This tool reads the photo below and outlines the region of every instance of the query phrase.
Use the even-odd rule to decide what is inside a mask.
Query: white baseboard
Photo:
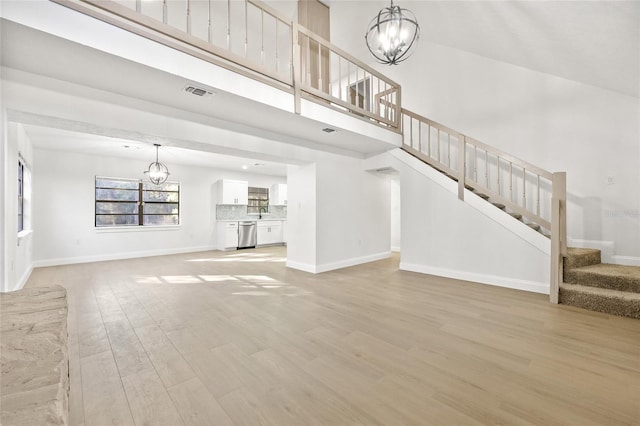
[[[16,284],[13,289],[9,289],[6,291],[15,291],[20,290],[24,287],[30,276],[33,270],[33,265],[32,263],[25,271]]]
[[[286,264],[286,266],[290,268],[295,269],[314,274],[317,273],[315,265],[291,261],[287,259]]]
[[[365,256],[352,258],[321,265],[313,265],[287,260],[286,266],[289,267],[311,273],[320,273],[357,265],[388,258],[391,254],[390,250],[383,252]]]
[[[383,252],[365,256],[352,258],[339,261],[316,266],[317,273],[326,272],[334,270],[357,265],[371,262],[379,260],[385,259],[391,256],[391,252],[388,251]]]
[[[612,258],[612,263],[620,265],[639,266],[640,268],[640,257],[628,256],[614,255]]]
[[[401,251],[401,247],[399,246],[392,246],[391,248],[391,252],[399,252]]]
[[[423,265],[400,262],[400,270],[415,272],[444,277],[484,284],[510,288],[544,294],[549,294],[550,289],[548,283],[537,282],[485,274],[440,268],[427,265]]]
[[[165,249],[142,251],[86,256],[37,260],[33,262],[33,267],[42,267],[63,265],[106,261],[127,259],[157,256],[207,251],[216,250],[216,246],[201,246],[197,247],[192,247]]]

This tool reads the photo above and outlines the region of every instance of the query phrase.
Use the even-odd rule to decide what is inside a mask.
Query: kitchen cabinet
[[[282,225],[282,221],[259,221],[257,225],[257,245],[280,244],[283,242]]]
[[[221,250],[235,249],[238,245],[238,222],[225,222],[219,221],[217,224],[217,233],[218,249]]]
[[[217,204],[229,204],[248,205],[248,182],[244,181],[230,180],[219,180],[217,183]]]
[[[269,197],[269,205],[287,205],[287,184],[274,184],[270,186]]]

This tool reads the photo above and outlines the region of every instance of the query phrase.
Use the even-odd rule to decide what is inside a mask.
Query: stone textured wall
[[[60,286],[28,288],[14,292],[0,294],[0,402],[1,408],[0,425],[68,425],[69,368],[67,338],[67,305],[66,290]]]

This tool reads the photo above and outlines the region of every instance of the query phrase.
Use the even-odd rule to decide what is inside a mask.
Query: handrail
[[[426,123],[433,127],[453,135],[464,136],[468,143],[472,143],[478,147],[488,151],[501,158],[516,163],[530,171],[534,172],[550,180],[552,177],[552,173],[510,154],[495,147],[486,144],[474,138],[470,137],[442,124],[420,115],[403,108],[401,113]]]
[[[292,24],[290,18],[282,14],[274,8],[268,5],[260,0],[246,0],[250,3],[266,12],[283,23],[288,25]]]
[[[562,281],[562,262],[566,252],[566,176],[564,172],[552,173],[494,147],[488,145],[437,122],[403,108],[401,132],[403,136],[403,149],[426,163],[450,176],[458,181],[458,196],[463,201],[465,196],[465,189],[475,190],[488,196],[492,202],[503,204],[511,213],[518,214],[530,224],[539,226],[549,233],[551,240],[551,252],[550,303],[558,303],[559,293],[559,285]]]
[[[228,49],[223,48],[172,26],[166,23],[145,15],[135,10],[129,8],[113,0],[50,0],[54,2],[105,21],[111,24],[136,33],[140,35],[189,53],[192,53],[184,49],[180,49],[179,45],[169,44],[164,40],[158,37],[154,32],[173,40],[214,55],[214,58],[198,56],[213,63],[227,67],[220,60],[227,61],[240,67],[291,87],[292,77],[290,72],[286,75],[267,69]],[[137,28],[127,25],[126,21],[134,23],[143,28]],[[109,14],[124,19],[125,22],[113,19]],[[245,72],[239,71],[250,78],[253,74]],[[247,0],[247,3],[252,4],[256,0]],[[164,5],[169,0],[163,0]],[[86,5],[94,7],[87,9]],[[162,18],[166,21],[166,15]],[[265,82],[270,80],[261,80]]]
[[[333,105],[363,117],[393,128],[399,128],[400,94],[400,85],[346,52],[322,37],[296,23],[293,30],[298,32],[297,40],[301,51],[301,70],[300,81],[302,90],[314,96],[329,102]],[[388,101],[388,106],[380,109],[378,99],[383,95]]]
[[[186,0],[178,11],[176,4],[166,0],[159,2],[147,2],[135,0],[135,9],[115,0],[50,0],[171,47],[224,67],[278,88],[294,93],[294,110],[300,114],[300,98],[304,93],[306,99],[333,107],[341,111],[397,131],[400,125],[400,85],[328,41],[296,23],[260,0],[227,1],[225,15],[221,18],[212,13],[212,5],[219,6],[225,2],[196,2]],[[236,13],[244,13],[244,27],[234,32],[231,27],[231,12],[234,7]],[[145,14],[145,9],[150,7],[162,7],[161,18]],[[225,43],[216,43],[212,34],[226,31]],[[195,7],[209,7],[204,18],[191,10]],[[385,92],[386,106],[381,108],[377,100],[380,92]],[[217,26],[214,21],[215,17],[226,22]],[[270,48],[273,52],[276,60],[266,53]],[[198,29],[207,36],[197,36]],[[286,64],[282,64],[280,56],[284,57]],[[200,28],[195,22],[200,17]],[[251,15],[259,12],[259,18]],[[176,20],[182,23],[176,27]]]
[[[562,281],[562,256],[566,254],[566,176],[564,172],[552,173],[425,117],[401,108],[401,89],[400,85],[310,30],[294,22],[260,0],[227,1],[226,30],[226,46],[221,46],[213,41],[212,0],[208,1],[207,39],[194,35],[191,11],[191,0],[187,0],[183,18],[185,30],[169,24],[169,0],[162,0],[162,20],[143,14],[143,0],[135,0],[135,9],[129,8],[115,0],[50,0],[62,5],[181,51],[294,94],[294,111],[299,114],[301,110],[301,97],[314,101],[401,133],[403,140],[402,148],[425,162],[458,180],[458,197],[464,201],[465,188],[481,191],[531,222],[551,232],[551,303],[558,303],[559,285]],[[231,17],[231,6],[244,5],[244,26],[243,55],[233,50],[239,40],[232,41]],[[260,12],[259,59],[251,58],[249,52],[258,48],[249,44],[258,31],[249,36],[249,5]],[[265,34],[265,16],[275,22],[275,34]],[[267,63],[266,52],[270,46],[274,49],[275,63]],[[286,67],[280,68],[280,54],[285,55]],[[484,180],[478,177],[479,166],[484,174]],[[432,134],[435,129],[437,139],[435,148]],[[509,176],[507,195],[504,179]],[[423,127],[428,131],[424,142]],[[441,134],[447,135],[443,144]],[[286,46],[281,46],[283,35]],[[285,30],[281,33],[279,27],[284,26]],[[508,175],[503,165],[508,165]],[[535,186],[529,181],[535,178]]]
[[[298,24],[299,32],[322,44],[323,45],[331,47],[332,50],[344,57],[348,57],[351,62],[355,64],[381,79],[386,81],[392,86],[399,86],[399,84],[395,82],[381,73],[376,70],[358,59],[352,56],[348,53],[330,42],[322,37],[314,33],[302,25]]]

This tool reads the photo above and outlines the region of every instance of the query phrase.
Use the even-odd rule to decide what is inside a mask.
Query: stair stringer
[[[401,184],[401,226],[402,240],[400,269],[422,273],[547,294],[549,293],[550,264],[550,240],[473,193],[465,189],[464,201],[458,200],[458,184],[435,169],[400,149],[396,149],[365,160],[365,170],[374,170],[389,167],[399,171]]]

